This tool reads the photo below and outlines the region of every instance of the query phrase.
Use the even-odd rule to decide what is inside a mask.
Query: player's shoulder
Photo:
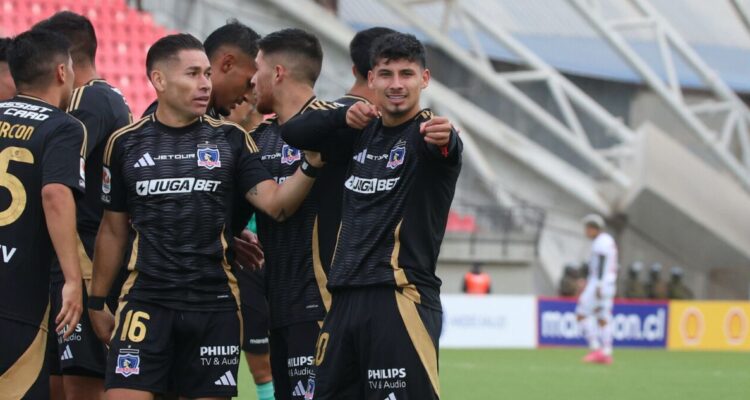
[[[102,80],[93,80],[75,89],[72,94],[70,102],[67,109],[67,112],[72,112],[81,109],[86,109],[106,107],[112,97],[117,95],[112,89],[114,88]]]
[[[419,110],[421,111],[416,115],[415,120],[419,122],[421,122],[429,120],[433,118],[434,114],[432,110],[428,108],[424,108],[426,109]]]
[[[593,243],[594,250],[602,250],[602,251],[610,249],[615,243],[614,238],[610,234],[606,232],[601,232],[595,239]]]
[[[245,129],[238,124],[231,121],[225,119],[217,118],[212,117],[206,114],[201,117],[203,123],[207,124],[215,128],[221,128],[231,130],[236,129],[244,133]]]
[[[332,103],[334,103],[340,106],[350,106],[358,102],[364,102],[370,104],[369,100],[363,97],[352,94],[347,94],[337,99]]]
[[[257,125],[250,130],[249,134],[254,137],[261,134],[268,132],[278,127],[278,116],[274,115],[273,116],[266,118]]]
[[[123,127],[112,133],[112,134],[109,138],[105,147],[104,159],[106,163],[109,163],[113,149],[117,144],[121,142],[130,135],[144,129],[149,123],[153,122],[153,115],[149,115],[141,119]]]
[[[345,106],[339,103],[318,99],[317,97],[312,97],[302,108],[302,112],[310,110],[332,110]]]
[[[252,153],[258,153],[258,148],[255,142],[244,128],[238,124],[227,120],[214,118],[207,115],[205,115],[201,117],[204,124],[223,130],[224,130],[230,143],[240,143],[235,138],[240,137],[242,138],[241,143]]]

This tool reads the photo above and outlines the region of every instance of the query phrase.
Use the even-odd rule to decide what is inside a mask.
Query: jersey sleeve
[[[69,187],[79,194],[85,193],[85,157],[87,145],[87,134],[85,126],[79,121],[65,115],[66,121],[47,137],[42,158],[42,186],[53,183],[58,183]]]
[[[127,188],[122,171],[123,167],[122,163],[120,143],[115,137],[112,137],[105,148],[103,163],[101,190],[101,198],[104,208],[110,211],[123,212],[127,211]]]
[[[237,155],[236,172],[236,189],[243,195],[259,183],[266,180],[272,179],[271,175],[262,165],[259,151],[254,141],[249,134],[232,126],[228,138]]]
[[[445,146],[441,147],[425,142],[424,138],[419,129],[415,132],[419,137],[415,138],[419,143],[417,147],[421,155],[428,159],[452,165],[458,164],[461,160],[461,155],[463,148],[462,142],[455,128],[451,128],[449,143]],[[417,128],[423,123],[429,120],[435,115],[428,109],[422,111],[419,117],[419,123]]]
[[[342,107],[334,108],[329,108],[307,109],[280,126],[280,132],[283,140],[290,145],[300,149],[322,152],[325,160],[338,158],[351,155],[352,147],[361,131],[348,127],[346,123],[346,114],[349,107]]]

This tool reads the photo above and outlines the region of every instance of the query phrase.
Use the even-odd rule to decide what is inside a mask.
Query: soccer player
[[[133,122],[129,108],[121,92],[102,79],[97,72],[95,63],[97,43],[94,27],[86,17],[67,11],[62,11],[36,24],[33,29],[44,29],[63,34],[71,43],[71,54],[75,76],[75,86],[68,112],[85,124],[88,133],[87,158],[85,171],[86,181],[98,183],[88,185],[85,195],[77,204],[77,223],[80,241],[79,253],[84,283],[84,302],[87,297],[87,289],[90,285],[94,243],[103,211],[100,197],[100,185],[104,145],[113,132]],[[55,388],[58,383],[54,377],[62,375],[63,392],[67,399],[100,399],[103,393],[103,383],[106,355],[106,347],[96,336],[89,322],[88,313],[83,313],[79,326],[65,327],[76,332],[65,341],[59,333],[53,340],[54,348],[49,349],[54,356],[50,358],[53,392],[60,393]],[[52,283],[50,288],[53,314],[59,311],[63,280],[58,262],[54,262],[52,268]],[[116,308],[120,285],[115,285],[109,295],[108,305],[112,311]]]
[[[342,97],[336,100],[337,103],[350,106],[359,101],[363,101],[371,103],[375,96],[374,90],[369,87],[368,82],[368,73],[370,70],[370,52],[374,41],[378,38],[394,32],[397,32],[389,28],[381,27],[374,27],[357,32],[352,39],[349,46],[350,56],[352,63],[352,73],[355,79],[354,83],[347,93]]]
[[[77,246],[75,195],[85,192],[84,159],[87,144],[85,128],[82,123],[64,112],[73,89],[74,73],[67,39],[56,33],[45,31],[29,31],[19,35],[10,43],[7,53],[9,67],[19,94],[8,101],[0,102],[0,218],[0,248],[2,255],[0,273],[0,330],[3,334],[3,344],[0,348],[0,392],[3,398],[14,399],[26,398],[41,399],[49,397],[49,378],[44,363],[48,328],[61,332],[65,326],[77,326],[82,308],[82,282]],[[55,252],[59,261],[65,281],[61,295],[61,307],[54,320],[56,327],[49,327],[49,288],[50,266]],[[63,336],[67,339],[74,331],[69,329]]]
[[[207,113],[212,118],[218,118],[228,116],[236,105],[243,103],[251,92],[251,80],[256,70],[254,59],[258,51],[257,42],[260,37],[254,30],[232,18],[208,36],[204,42],[204,47],[212,67],[212,90]],[[155,101],[145,110],[143,117],[156,111],[157,101]]]
[[[270,328],[269,309],[266,294],[265,269],[261,268],[264,263],[262,248],[258,240],[255,215],[248,221],[249,216],[254,211],[243,202],[236,206],[232,216],[233,228],[234,239],[233,247],[237,256],[233,265],[240,289],[241,309],[243,321],[243,337],[242,350],[256,386],[258,400],[273,400],[275,396],[270,360],[269,332]],[[238,104],[225,119],[239,125],[246,131],[250,131],[263,121],[263,115],[257,112],[254,96],[250,92],[248,101]]]
[[[11,38],[0,38],[0,101],[10,99],[15,95],[16,91],[15,85],[11,76],[7,60],[6,50],[11,41]]]
[[[589,214],[583,220],[585,234],[592,242],[588,266],[589,270],[586,286],[580,296],[576,310],[578,322],[583,324],[583,328],[591,351],[583,358],[584,362],[607,364],[612,364],[612,343],[613,339],[612,316],[613,302],[616,290],[616,283],[618,264],[618,250],[613,237],[604,231],[605,223],[601,216],[594,214]]]
[[[312,368],[315,344],[330,298],[327,290],[325,272],[320,262],[314,262],[317,230],[316,216],[319,204],[330,194],[321,190],[328,166],[321,169],[321,174],[310,194],[294,217],[282,223],[278,223],[263,215],[257,215],[258,234],[264,250],[266,279],[271,321],[271,363],[277,399],[290,399],[304,396]],[[315,99],[313,88],[321,70],[323,54],[319,41],[315,36],[299,29],[284,29],[267,35],[259,41],[259,51],[256,60],[258,71],[253,79],[254,94],[258,111],[263,114],[275,113],[276,117],[265,120],[251,134],[259,148],[263,165],[279,183],[285,182],[294,172],[302,161],[301,151],[283,142],[278,128],[298,113],[317,108],[333,108],[337,106]]]
[[[314,182],[315,167],[305,162],[283,185],[277,185],[263,168],[254,142],[238,125],[204,116],[209,103],[211,87],[211,65],[200,42],[189,34],[165,36],[152,45],[147,54],[147,72],[160,104],[154,113],[114,133],[105,147],[102,187],[102,198],[105,210],[96,242],[92,288],[88,303],[91,320],[99,338],[110,342],[105,381],[107,399],[153,399],[155,394],[170,390],[183,397],[216,399],[236,396],[242,319],[238,315],[239,295],[226,253],[231,237],[232,203],[240,192],[256,208],[278,220],[286,220],[295,212]],[[115,318],[104,309],[104,300],[121,261],[131,228],[135,232],[128,264],[129,273]]]
[[[419,110],[420,92],[429,85],[430,73],[426,67],[424,47],[413,35],[394,33],[379,38],[373,45],[368,82],[375,91],[374,103],[383,116],[372,120],[377,114],[374,106],[359,102],[349,108],[306,112],[282,125],[282,136],[288,143],[303,148],[319,148],[328,152],[343,153],[351,159],[344,190],[340,234],[328,279],[333,301],[316,344],[316,377],[309,386],[307,394],[317,399],[337,399],[353,387],[358,391],[358,398],[386,399],[397,398],[438,399],[440,393],[437,368],[439,335],[441,327],[440,280],[435,274],[435,266],[460,168],[462,143],[446,118],[434,117],[429,110]],[[353,144],[345,144],[346,137],[354,137]]]

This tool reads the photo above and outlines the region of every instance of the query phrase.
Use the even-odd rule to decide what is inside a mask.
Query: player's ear
[[[164,74],[159,69],[155,69],[151,71],[150,78],[152,84],[157,91],[158,92],[164,92],[166,84]]]
[[[234,63],[235,65],[236,60],[234,55],[230,53],[225,53],[222,57],[220,66],[219,70],[220,69],[222,73],[227,73],[232,67]]]
[[[65,64],[59,64],[56,66],[55,73],[55,77],[58,83],[63,84],[64,84],[68,79],[73,78],[68,76]]]
[[[422,73],[422,83],[421,88],[424,89],[428,87],[431,76],[430,70],[425,68]]]
[[[283,65],[277,64],[274,67],[274,74],[273,79],[275,83],[277,83],[281,81],[286,74],[287,72],[286,68]]]
[[[367,82],[368,80],[368,87],[369,89],[373,89],[374,87],[374,73],[372,69],[368,71]]]

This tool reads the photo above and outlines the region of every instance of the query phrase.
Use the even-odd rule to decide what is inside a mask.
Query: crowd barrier
[[[485,296],[465,295],[442,295],[444,314],[441,348],[500,348],[581,347],[587,345],[575,314],[576,300],[569,298],[549,298],[545,297],[490,295]],[[750,351],[750,301],[633,301],[617,299],[613,311],[613,337],[615,347],[656,348],[684,351],[697,350]]]

